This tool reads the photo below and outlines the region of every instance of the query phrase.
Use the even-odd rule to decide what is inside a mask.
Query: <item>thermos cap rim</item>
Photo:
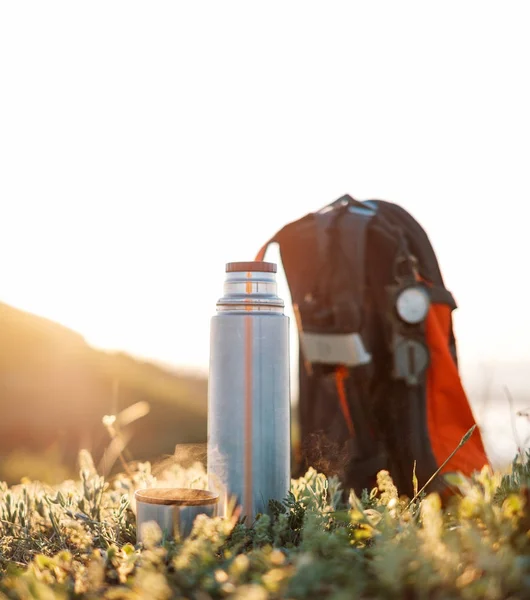
[[[218,500],[219,496],[211,491],[199,489],[187,488],[148,488],[135,491],[135,500],[149,504],[181,506],[195,506],[215,504]]]
[[[231,262],[226,264],[226,272],[268,272],[277,273],[277,265],[274,263],[262,261],[248,261],[244,262]]]

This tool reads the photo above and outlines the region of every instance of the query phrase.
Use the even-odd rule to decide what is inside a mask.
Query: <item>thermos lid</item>
[[[277,273],[277,265],[274,263],[262,261],[249,261],[245,262],[231,262],[226,264],[226,272],[268,272]]]
[[[219,496],[216,494],[206,490],[187,488],[148,488],[135,491],[135,499],[140,502],[151,504],[181,506],[195,506],[215,504],[218,500]]]

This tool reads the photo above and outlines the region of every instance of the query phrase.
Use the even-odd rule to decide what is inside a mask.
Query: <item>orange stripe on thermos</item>
[[[252,511],[253,499],[252,470],[252,420],[253,416],[252,411],[253,407],[252,386],[253,388],[252,367],[253,358],[252,345],[252,318],[250,315],[245,317],[245,363],[244,367],[245,377],[245,404],[244,408],[245,412],[245,448],[244,452],[245,462],[245,479],[246,483],[244,497],[244,510],[249,519],[253,518]],[[247,272],[246,291],[249,295],[252,291],[251,273]],[[252,306],[248,305],[246,310],[251,310]]]

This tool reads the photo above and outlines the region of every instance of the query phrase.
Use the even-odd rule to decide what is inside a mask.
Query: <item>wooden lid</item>
[[[189,506],[210,505],[215,504],[218,500],[219,496],[211,492],[206,490],[187,488],[148,488],[135,491],[135,500],[149,504],[183,506]]]

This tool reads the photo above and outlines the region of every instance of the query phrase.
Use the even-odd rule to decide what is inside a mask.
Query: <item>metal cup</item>
[[[212,517],[217,515],[218,495],[206,490],[186,488],[149,488],[135,491],[135,496],[137,511],[137,542],[143,542],[145,538],[144,525],[148,522],[155,522],[162,532],[163,540],[174,539],[183,539],[190,535],[196,517],[200,514],[205,514]]]

